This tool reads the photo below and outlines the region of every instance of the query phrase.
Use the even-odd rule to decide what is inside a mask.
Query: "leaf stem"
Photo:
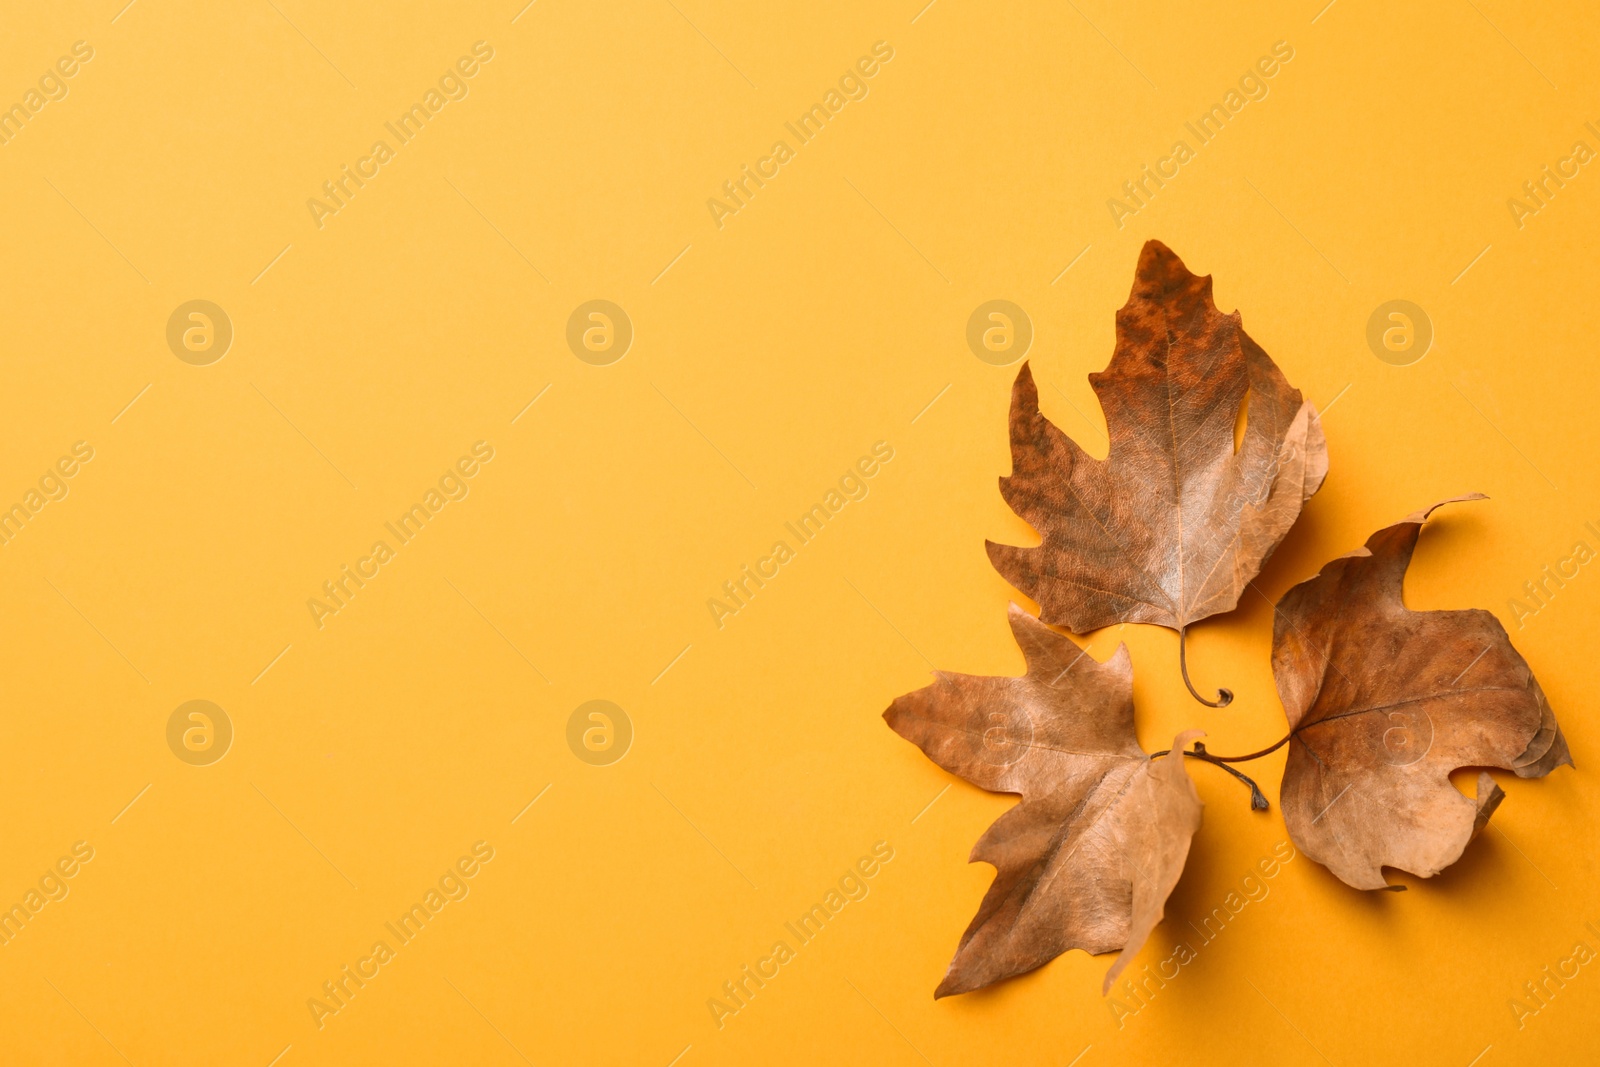
[[[1189,677],[1186,662],[1186,635],[1187,627],[1180,627],[1178,631],[1180,642],[1179,646],[1180,670],[1184,683],[1193,697],[1199,702],[1206,706],[1214,708],[1226,707],[1232,702],[1234,695],[1230,689],[1224,688],[1219,688],[1217,701],[1212,701],[1202,696],[1195,688]]]
[[[1269,804],[1266,798],[1255,781],[1227,764],[1214,759],[1204,752],[1203,745],[1197,743],[1197,751],[1185,751],[1182,755],[1212,763],[1244,783],[1251,789],[1251,810],[1262,811],[1268,810]]]
[[[1184,755],[1195,756],[1219,764],[1248,761],[1265,756],[1286,744],[1293,737],[1292,732],[1266,748],[1245,755],[1235,756],[1220,756],[1209,752],[1203,742],[1196,742],[1194,751],[1185,751]],[[1150,755],[1151,759],[1164,755],[1170,754],[1170,749],[1156,752]]]
[[[1218,756],[1207,752],[1206,757],[1210,762],[1225,763],[1243,762],[1260,758],[1273,752],[1287,743],[1293,735],[1287,734],[1272,745],[1252,753],[1238,756]],[[1197,743],[1195,748],[1204,751],[1204,743]]]
[[[1291,735],[1287,735],[1273,745],[1257,752],[1241,756],[1217,756],[1207,751],[1203,742],[1196,742],[1193,750],[1185,750],[1181,754],[1186,757],[1202,760],[1217,766],[1246,784],[1251,789],[1251,806],[1253,810],[1263,811],[1269,809],[1269,803],[1256,782],[1227,764],[1258,758],[1269,754],[1289,741]],[[1170,749],[1150,754],[1152,759],[1160,756],[1172,754]]]

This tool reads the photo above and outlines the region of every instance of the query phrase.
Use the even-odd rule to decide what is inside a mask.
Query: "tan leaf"
[[[1131,658],[1122,645],[1105,665],[1013,604],[1008,619],[1028,666],[1023,677],[981,677],[936,671],[933,685],[897,698],[883,715],[890,726],[943,768],[987,790],[1020,794],[1023,801],[998,819],[977,842],[969,859],[994,864],[997,875],[961,941],[936,997],[970,991],[1037,968],[1070,948],[1099,953],[1122,949],[1106,978],[1105,989],[1137,952],[1163,915],[1164,905],[1182,871],[1203,807],[1180,757],[1152,759],[1140,749],[1134,732]],[[1173,740],[1174,753],[1202,734],[1192,730]]]
[[[1429,878],[1456,860],[1505,795],[1486,772],[1479,773],[1476,799],[1465,796],[1449,781],[1449,772],[1464,766],[1499,768],[1534,778],[1572,761],[1555,717],[1536,679],[1495,616],[1484,610],[1412,611],[1403,605],[1402,584],[1424,521],[1444,501],[1373,534],[1363,548],[1327,564],[1317,576],[1293,588],[1277,604],[1272,665],[1292,732],[1280,796],[1284,819],[1296,847],[1357,889],[1385,889],[1384,865]],[[1485,499],[1478,493],[1454,500]]]
[[[1211,278],[1192,275],[1168,247],[1151,240],[1142,249],[1130,298],[1117,315],[1117,343],[1108,370],[1089,376],[1106,416],[1110,445],[1106,460],[1095,460],[1040,414],[1036,384],[1026,363],[1015,381],[1010,418],[1013,473],[999,481],[1004,498],[1044,539],[1036,548],[987,543],[990,559],[1001,575],[1041,605],[1043,620],[1082,633],[1116,622],[1155,623],[1177,629],[1236,606],[1246,583],[1255,576],[1327,474],[1326,443],[1314,412],[1261,348],[1243,331],[1239,314],[1222,315],[1213,304]],[[1233,430],[1242,405],[1248,405],[1246,430],[1236,452]]]

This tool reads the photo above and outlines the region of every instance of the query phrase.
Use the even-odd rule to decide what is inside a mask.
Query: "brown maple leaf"
[[[1321,484],[1327,470],[1326,443],[1314,410],[1242,328],[1239,314],[1222,315],[1213,304],[1211,277],[1197,277],[1162,243],[1150,240],[1142,249],[1130,298],[1117,315],[1117,344],[1107,371],[1089,376],[1104,411],[1110,442],[1106,460],[1094,460],[1039,412],[1037,386],[1026,363],[1015,381],[1010,417],[1013,474],[999,479],[1003,497],[1044,539],[1036,548],[987,544],[991,562],[1006,579],[1041,605],[1041,619],[1083,633],[1117,622],[1154,623],[1181,630],[1194,622],[1230,610]],[[1242,405],[1247,405],[1247,425],[1237,451],[1233,430]]]
[[[1273,668],[1291,731],[1280,799],[1287,827],[1296,847],[1356,889],[1385,889],[1384,865],[1428,878],[1455,861],[1505,796],[1487,772],[1480,772],[1475,799],[1464,796],[1449,780],[1450,772],[1464,766],[1499,768],[1535,778],[1572,761],[1563,735],[1537,681],[1498,620],[1485,610],[1411,611],[1403,604],[1402,585],[1423,523],[1442,501],[1370,536],[1364,548],[1328,563],[1317,576],[1292,588],[1278,604],[1274,623]],[[1478,493],[1454,500],[1485,499]]]
[[[1152,759],[1138,747],[1133,720],[1131,659],[1124,644],[1105,665],[1013,604],[1009,620],[1028,667],[1023,677],[982,677],[936,671],[934,684],[897,698],[884,714],[887,723],[943,768],[986,790],[1021,794],[1022,802],[995,821],[974,846],[969,860],[994,864],[996,877],[962,939],[935,998],[973,990],[1034,969],[1073,947],[1095,954],[1122,949],[1106,977],[1103,992],[1146,941],[1182,871],[1203,808],[1180,756]],[[1202,732],[1189,730],[1173,740],[1174,754]]]

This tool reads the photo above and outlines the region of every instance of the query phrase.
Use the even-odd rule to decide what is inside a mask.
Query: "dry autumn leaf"
[[[1211,277],[1197,277],[1163,244],[1151,240],[1142,249],[1130,298],[1117,315],[1117,344],[1107,371],[1089,376],[1105,414],[1110,442],[1106,460],[1095,460],[1041,414],[1032,373],[1025,364],[1014,385],[1010,421],[1013,473],[999,481],[1005,501],[1043,537],[1038,547],[1018,547],[988,542],[989,557],[1000,574],[1042,606],[1041,619],[1083,633],[1118,622],[1154,623],[1180,630],[1197,621],[1232,608],[1327,474],[1326,443],[1313,409],[1287,381],[1268,355],[1243,331],[1239,314],[1222,315],[1213,304]],[[1235,426],[1242,407],[1247,408],[1244,435],[1235,448]]]
[[[1013,604],[1009,620],[1028,667],[1023,677],[981,677],[937,671],[934,684],[896,699],[883,715],[890,726],[946,770],[986,790],[1021,794],[1022,801],[996,821],[977,842],[969,859],[993,864],[998,872],[957,950],[935,998],[973,990],[1035,969],[1072,947],[1094,954],[1122,950],[1106,977],[1103,992],[1146,941],[1183,869],[1203,808],[1180,756],[1153,759],[1140,749],[1134,732],[1131,658],[1123,645],[1105,665]],[[1175,738],[1171,751],[1178,752],[1201,732],[1191,730]]]
[[[1462,794],[1449,780],[1450,772],[1464,766],[1502,768],[1523,777],[1539,777],[1572,760],[1545,695],[1499,621],[1486,610],[1412,611],[1403,605],[1402,586],[1421,528],[1438,503],[1370,536],[1364,548],[1327,564],[1317,576],[1291,589],[1278,604],[1274,625],[1273,668],[1291,731],[1281,793],[1283,816],[1296,847],[1360,890],[1387,888],[1381,868],[1388,865],[1427,878],[1454,862],[1505,795],[1486,772],[1480,772],[1475,800]]]

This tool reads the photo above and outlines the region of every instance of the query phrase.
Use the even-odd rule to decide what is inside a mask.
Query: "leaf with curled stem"
[[[1130,298],[1117,315],[1116,347],[1107,370],[1089,376],[1106,416],[1110,452],[1096,461],[1041,414],[1032,372],[1025,363],[1014,384],[1010,419],[1013,473],[1000,481],[1004,499],[1044,540],[1034,548],[988,543],[989,557],[999,573],[1042,606],[1042,620],[1082,633],[1119,622],[1155,623],[1180,631],[1202,619],[1231,609],[1323,481],[1328,468],[1326,442],[1314,411],[1244,328],[1238,313],[1223,315],[1213,303],[1211,278],[1193,275],[1166,245],[1149,240],[1141,252]],[[1235,448],[1235,425],[1242,412],[1247,417],[1243,437]]]

